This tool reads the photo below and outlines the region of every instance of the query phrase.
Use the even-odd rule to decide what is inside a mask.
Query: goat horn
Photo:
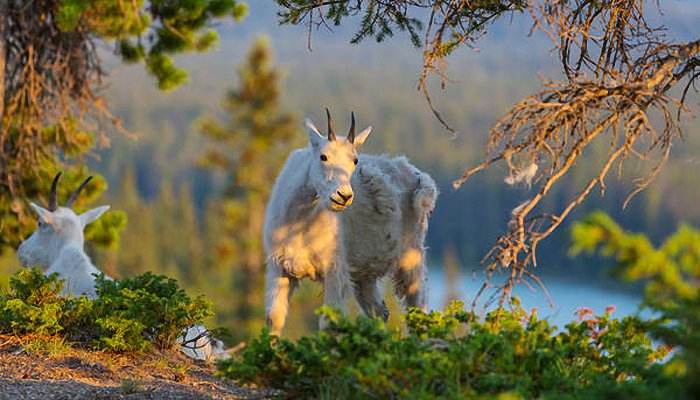
[[[354,143],[355,135],[355,121],[354,112],[351,112],[351,124],[350,129],[348,135],[348,140],[350,143]]]
[[[327,133],[329,142],[330,141],[332,141],[336,140],[336,136],[334,130],[333,121],[329,110],[326,106],[327,121],[328,131]]]
[[[48,201],[48,210],[51,211],[56,211],[58,207],[57,194],[57,186],[60,176],[61,178],[62,173],[58,172],[55,176],[52,183]]]
[[[94,177],[90,176],[89,177],[85,179],[77,189],[73,192],[72,193],[66,203],[66,207],[72,207],[73,204],[81,192],[91,180]]]

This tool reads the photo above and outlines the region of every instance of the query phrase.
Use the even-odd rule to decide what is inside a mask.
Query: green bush
[[[192,299],[178,285],[176,280],[148,272],[140,276],[119,281],[108,280],[103,277],[98,278],[96,285],[98,296],[94,303],[99,317],[95,322],[108,334],[102,339],[109,348],[119,349],[123,347],[127,349],[137,344],[129,344],[130,338],[144,337],[161,348],[171,348],[184,328],[197,323],[213,315],[210,305],[202,296]]]
[[[649,321],[649,331],[652,337],[668,346],[679,349],[669,361],[666,368],[676,370],[682,377],[682,384],[688,397],[700,392],[700,230],[684,224],[657,247],[644,235],[626,231],[603,212],[595,212],[573,226],[572,235],[573,241],[572,252],[575,256],[580,253],[597,254],[617,261],[612,271],[624,281],[645,281],[645,290],[642,306],[653,311],[654,318]]]
[[[10,277],[10,290],[6,293],[0,293],[0,332],[12,332],[21,334],[28,333],[35,333],[53,335],[63,330],[59,320],[63,317],[65,301],[59,295],[63,287],[63,283],[56,274],[46,277],[37,270],[22,270]]]
[[[296,342],[271,336],[266,330],[236,357],[221,362],[219,368],[222,375],[239,381],[280,389],[289,397],[351,398],[463,398],[488,397],[509,394],[517,398],[537,398],[662,397],[668,393],[677,393],[674,377],[664,372],[664,367],[656,362],[668,354],[666,347],[655,349],[646,332],[646,324],[634,316],[616,320],[608,314],[598,316],[588,315],[558,331],[546,321],[524,311],[515,300],[511,311],[495,310],[482,319],[464,310],[461,303],[453,303],[443,312],[425,313],[416,309],[410,310],[406,318],[409,331],[405,335],[389,329],[379,320],[360,317],[354,322],[341,317],[333,309],[324,308],[320,311],[331,321],[328,329],[300,339]]]
[[[154,345],[159,348],[166,349],[173,347],[179,334],[190,325],[197,324],[212,315],[211,306],[202,296],[192,299],[180,288],[175,280],[150,273],[124,280],[110,280],[101,275],[96,281],[97,297],[93,300],[83,297],[60,297],[63,284],[57,275],[45,276],[37,269],[23,269],[11,277],[9,291],[0,294],[0,333],[60,335],[73,342],[90,347],[115,351],[143,351]]]
[[[657,248],[643,235],[626,232],[605,214],[594,213],[573,228],[573,253],[587,252],[614,258],[617,264],[613,271],[625,280],[646,282],[643,306],[653,311],[648,320],[637,317],[613,318],[611,309],[596,317],[590,309],[582,309],[578,320],[568,324],[561,330],[525,311],[514,298],[509,310],[497,309],[482,318],[464,310],[461,303],[454,303],[443,312],[426,313],[413,308],[405,316],[407,332],[391,331],[381,321],[359,317],[354,323],[328,307],[319,311],[331,321],[328,329],[294,341],[272,336],[266,330],[235,357],[219,363],[220,374],[235,380],[279,389],[289,398],[409,398],[414,399],[461,398],[644,399],[695,398],[700,389],[700,231],[684,225]]]

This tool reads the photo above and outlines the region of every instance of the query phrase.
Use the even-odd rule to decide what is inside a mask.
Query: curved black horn
[[[350,143],[354,143],[355,135],[355,121],[354,112],[351,112],[351,124],[349,132],[347,138],[348,136],[348,140]]]
[[[329,142],[330,141],[332,141],[336,140],[336,136],[334,130],[333,121],[329,110],[326,106],[327,121],[328,131],[327,133]]]
[[[72,192],[69,198],[66,203],[66,207],[72,207],[73,204],[79,195],[86,185],[90,182],[93,177],[89,176],[90,177],[86,178],[76,190]]]
[[[55,176],[52,183],[48,201],[48,210],[51,211],[56,211],[58,207],[57,194],[57,186],[60,176],[61,178],[62,173],[58,172]]]

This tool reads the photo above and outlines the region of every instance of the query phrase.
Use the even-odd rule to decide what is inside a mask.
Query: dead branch
[[[537,263],[536,251],[538,244],[557,229],[575,207],[581,204],[596,187],[605,190],[604,181],[612,167],[631,156],[645,162],[655,161],[654,165],[646,175],[636,180],[636,186],[625,201],[625,207],[632,197],[647,187],[657,175],[669,156],[672,143],[681,137],[680,121],[686,94],[684,89],[680,99],[673,97],[675,87],[689,88],[697,77],[700,40],[687,43],[668,43],[661,30],[648,25],[644,17],[643,0],[601,2],[585,1],[561,2],[530,2],[529,10],[537,28],[546,31],[557,43],[566,80],[558,83],[545,83],[544,90],[517,103],[489,132],[486,161],[466,170],[453,184],[457,189],[476,173],[504,160],[510,176],[514,176],[525,166],[535,162],[539,184],[534,195],[514,210],[506,232],[497,241],[484,260],[489,273],[509,269],[508,280],[498,288],[499,305],[511,296],[514,285],[526,277],[535,277],[529,269]],[[594,142],[605,138],[611,150],[598,171],[558,213],[544,217],[533,213],[555,184],[561,180]],[[659,128],[651,122],[651,114],[663,116]]]

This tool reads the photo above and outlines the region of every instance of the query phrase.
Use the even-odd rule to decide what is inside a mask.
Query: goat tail
[[[427,174],[423,172],[417,172],[417,186],[413,194],[413,205],[416,213],[420,216],[430,215],[434,209],[437,197],[439,193],[436,185],[433,179]]]

